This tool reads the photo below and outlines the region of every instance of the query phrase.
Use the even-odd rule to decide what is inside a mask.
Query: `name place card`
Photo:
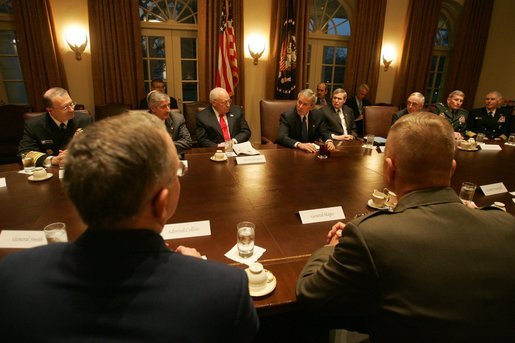
[[[498,183],[497,183],[485,185],[480,186],[480,187],[484,194],[486,196],[503,193],[507,192],[507,188],[505,186],[502,182]]]
[[[2,230],[0,233],[0,248],[30,248],[48,244],[46,239],[43,231],[12,230]]]
[[[266,163],[266,160],[264,155],[255,155],[253,156],[248,156],[236,157],[236,160],[237,164],[241,165],[252,164],[261,164]]]
[[[345,219],[345,215],[341,206],[333,207],[324,208],[309,210],[299,211],[299,213],[302,223],[305,224],[321,222],[338,220]]]
[[[65,170],[63,169],[59,169],[59,179],[60,179],[64,178],[64,174]]]
[[[515,196],[515,191],[508,193],[512,195]]]
[[[501,151],[502,149],[499,145],[495,144],[484,144],[480,146],[482,150]]]
[[[209,219],[204,221],[200,221],[183,223],[171,224],[166,224],[161,232],[161,236],[166,240],[192,237],[207,236],[211,235],[210,224]]]
[[[6,179],[4,178],[0,178],[0,187],[6,187]]]

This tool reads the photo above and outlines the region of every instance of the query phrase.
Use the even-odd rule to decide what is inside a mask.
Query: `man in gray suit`
[[[372,341],[376,340],[392,342],[489,341],[515,341],[515,303],[515,217],[496,208],[473,209],[464,205],[450,186],[450,179],[457,165],[453,158],[455,149],[453,128],[445,119],[430,113],[415,113],[401,118],[390,129],[385,152],[384,177],[386,185],[398,195],[399,201],[393,212],[381,211],[348,222],[335,224],[328,234],[328,244],[311,256],[300,276],[297,285],[297,295],[300,303],[311,308],[310,313],[335,316],[340,327],[368,332]]]
[[[236,144],[248,141],[251,135],[251,131],[245,119],[241,106],[231,106],[232,101],[226,90],[218,87],[211,90],[209,98],[211,105],[207,107],[196,115],[196,133],[198,144],[202,147],[224,147],[224,142],[231,141]]]
[[[322,107],[320,110],[324,115],[325,122],[328,129],[331,133],[331,138],[334,140],[354,140],[357,136],[356,125],[354,119],[353,110],[349,107],[345,105],[347,98],[347,94],[345,90],[340,87],[333,92],[332,101],[332,105]]]
[[[258,330],[258,319],[248,288],[248,279],[244,270],[201,258],[198,250],[181,246],[173,250],[168,247],[160,234],[164,226],[177,210],[181,187],[179,179],[185,172],[184,165],[179,161],[172,141],[159,119],[147,113],[137,113],[110,117],[96,123],[72,140],[65,160],[64,189],[87,228],[75,241],[42,246],[6,256],[0,262],[0,320],[2,342],[207,342],[252,342]]]
[[[178,153],[181,154],[186,150],[192,148],[192,141],[190,133],[187,128],[184,116],[177,111],[170,111],[170,97],[165,93],[154,90],[147,95],[147,101],[150,112],[162,120],[168,132],[173,140]]]

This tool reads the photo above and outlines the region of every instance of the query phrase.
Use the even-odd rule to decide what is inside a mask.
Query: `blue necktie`
[[[304,116],[302,120],[302,142],[308,142],[309,137],[308,135],[308,131],[306,123],[307,121],[306,116]]]

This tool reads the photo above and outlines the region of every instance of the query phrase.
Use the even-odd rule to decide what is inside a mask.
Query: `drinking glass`
[[[329,152],[327,144],[326,144],[322,142],[320,145],[320,147],[317,156],[320,159],[325,159],[329,157]]]
[[[483,143],[485,138],[485,137],[484,133],[478,133],[476,137],[476,141],[479,145],[479,143]]]
[[[508,142],[506,144],[511,146],[515,146],[515,133],[511,133],[508,139]]]
[[[459,197],[461,200],[468,201],[472,201],[476,189],[476,185],[474,183],[468,182],[463,182],[460,191]]]
[[[252,256],[254,251],[255,235],[255,224],[251,222],[247,221],[243,221],[237,224],[237,244],[238,252],[240,257],[247,258]]]
[[[366,147],[367,149],[371,149],[373,148],[375,136],[371,134],[368,134],[366,138]]]
[[[68,240],[65,223],[61,222],[55,222],[57,223],[52,223],[46,226],[45,227],[43,231],[44,231],[48,244],[62,242],[67,242]]]
[[[25,172],[30,173],[34,170],[35,166],[34,159],[31,157],[25,154],[23,155],[22,156],[22,162],[24,169]]]

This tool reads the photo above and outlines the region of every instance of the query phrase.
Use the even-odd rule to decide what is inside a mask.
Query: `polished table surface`
[[[347,221],[358,214],[374,211],[366,205],[373,189],[384,189],[382,175],[384,154],[377,150],[363,149],[360,142],[344,142],[328,159],[320,160],[313,154],[272,145],[259,147],[266,160],[265,164],[237,165],[233,157],[224,162],[212,162],[209,157],[214,153],[214,149],[194,149],[185,155],[189,165],[189,173],[181,178],[181,197],[176,213],[169,222],[176,223],[204,220],[210,220],[211,236],[175,240],[169,242],[171,246],[184,245],[194,247],[210,259],[242,268],[246,267],[227,258],[223,255],[235,244],[237,223],[246,220],[256,223],[256,244],[267,249],[260,261],[277,277],[277,287],[271,294],[254,299],[260,315],[269,315],[295,310],[295,289],[296,279],[310,254],[325,243],[325,236],[334,222],[302,224],[298,211],[342,205]],[[30,182],[24,174],[17,173],[21,165],[0,166],[0,177],[6,178],[7,187],[0,188],[0,229],[40,230],[49,223],[63,220],[67,225],[69,240],[75,240],[86,227],[67,198],[59,180],[57,168],[51,169],[55,176],[43,182]],[[504,146],[502,151],[456,151],[457,169],[452,181],[452,187],[458,192],[462,181],[470,181],[478,185],[503,182],[509,191],[515,191],[515,147]],[[508,193],[485,197],[478,189],[473,200],[479,206],[491,205],[494,201],[502,201],[510,213],[515,214],[515,205]],[[0,257],[12,252],[17,249],[0,249]]]

